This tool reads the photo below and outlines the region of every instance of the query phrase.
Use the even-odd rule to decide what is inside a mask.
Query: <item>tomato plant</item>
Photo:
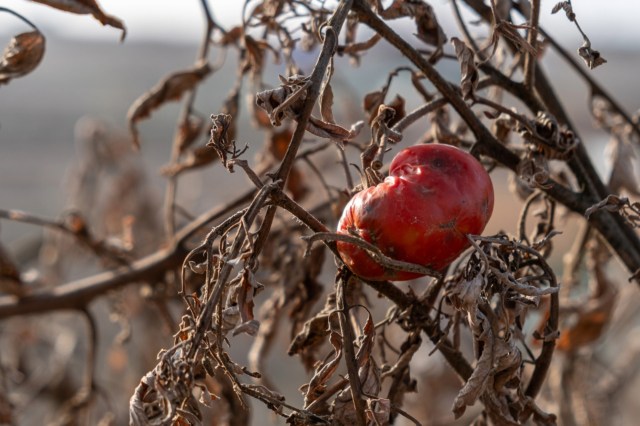
[[[466,234],[481,234],[493,211],[494,197],[491,179],[483,167],[473,156],[462,150],[448,145],[430,144],[410,147],[399,152],[391,162],[389,175],[380,184],[365,189],[354,196],[346,206],[338,224],[338,233],[358,236],[378,247],[384,254],[392,258],[425,266],[435,270],[442,270],[470,245]],[[378,263],[363,249],[347,242],[339,241],[337,245],[343,261],[356,274],[368,280],[409,280],[422,275],[412,272],[393,270]]]

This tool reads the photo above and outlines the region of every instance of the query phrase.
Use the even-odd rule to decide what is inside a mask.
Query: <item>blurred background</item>
[[[55,219],[69,206],[71,176],[77,176],[77,166],[87,151],[83,144],[88,129],[97,124],[127,139],[126,115],[131,103],[169,73],[192,66],[205,27],[199,1],[139,0],[103,0],[100,4],[105,12],[121,19],[127,28],[126,40],[120,43],[120,30],[102,26],[90,16],[69,14],[27,1],[0,1],[0,7],[8,7],[32,21],[46,35],[46,53],[37,70],[0,88],[0,208],[22,210]],[[640,2],[580,0],[572,2],[581,26],[608,63],[590,72],[631,114],[640,107],[640,90],[635,80],[640,64],[640,24]],[[364,118],[360,100],[366,93],[384,86],[388,69],[377,64],[404,64],[400,56],[380,42],[375,54],[366,54],[357,68],[343,58],[337,61],[334,91],[342,96],[342,104],[336,106],[350,123]],[[143,148],[136,158],[144,172],[146,197],[161,206],[165,181],[159,170],[168,163],[180,103],[169,103],[139,124]],[[606,134],[592,125],[586,85],[551,51],[544,58],[545,67],[603,176],[608,170],[605,158]],[[195,215],[249,188],[242,174],[232,175],[218,165],[182,176],[178,201]],[[113,377],[106,370],[101,373],[104,388],[115,388],[120,380],[121,394],[111,396],[114,406],[124,406],[141,374],[153,367],[156,350],[138,359],[131,352],[109,352],[110,343],[120,331],[117,325],[100,324],[102,362],[128,375]],[[218,112],[234,81],[236,54],[231,50],[224,67],[208,78],[198,91],[195,107],[205,117]],[[0,238],[17,259],[27,258],[43,231],[34,226],[0,221]],[[506,173],[492,174],[497,189],[496,212],[486,232],[514,231],[517,217],[513,212],[519,207],[508,192]],[[573,54],[582,43],[582,37],[563,14],[550,15],[554,2],[542,1],[541,25]],[[209,2],[216,21],[228,29],[241,22],[242,1]],[[237,140],[249,144],[249,160],[256,155],[264,137],[251,126],[248,113],[242,110]],[[6,45],[12,36],[30,29],[12,15],[0,12],[0,45]],[[459,35],[447,0],[430,1],[447,36]],[[272,375],[304,375],[301,365],[289,362],[280,352],[272,354]],[[398,78],[390,93],[399,92],[407,99],[407,111],[420,104],[407,78]],[[51,414],[51,406],[39,405],[32,413],[22,412],[22,424],[36,424]],[[567,251],[576,227],[567,216],[563,236],[558,239],[557,255]],[[454,82],[459,80],[459,65],[454,61],[442,61],[438,69]],[[301,382],[297,378],[280,390],[296,405],[300,396],[295,386]],[[148,338],[154,348],[167,347],[171,339],[159,332]],[[309,71],[314,64],[316,51],[296,57],[302,68]],[[416,140],[429,127],[427,123],[413,127],[402,144]],[[74,315],[64,316],[55,333],[78,326]],[[82,341],[69,346],[69,359],[83,359]],[[241,335],[234,349],[238,356],[245,355],[250,339]],[[82,266],[67,270],[67,278],[83,276],[95,269]],[[269,83],[276,85],[280,66],[273,63],[265,74],[274,77]],[[135,324],[133,332],[145,334],[152,320]],[[109,307],[98,304],[95,309],[109,317]],[[408,23],[402,30],[406,37],[412,37],[412,25]],[[560,255],[552,260],[557,269],[562,264]],[[436,368],[429,371],[431,375],[446,374]],[[219,52],[213,49],[210,60],[214,62]],[[633,415],[627,412],[621,422],[626,423]],[[286,349],[287,336],[282,336],[282,343]]]

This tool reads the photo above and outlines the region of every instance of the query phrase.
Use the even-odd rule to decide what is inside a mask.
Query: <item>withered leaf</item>
[[[461,88],[463,99],[468,100],[473,98],[476,89],[479,81],[479,74],[474,61],[474,53],[464,42],[454,36],[451,41],[454,47],[456,55],[461,67]]]
[[[165,176],[176,176],[182,172],[203,167],[208,165],[219,159],[219,155],[213,147],[204,145],[206,146],[199,146],[192,150],[187,152],[185,158],[177,164],[168,164],[162,168],[161,173]]]
[[[352,140],[358,135],[364,124],[364,121],[359,121],[352,125],[348,130],[336,124],[325,122],[312,116],[307,123],[306,130],[315,135],[324,138],[336,140]]]
[[[572,9],[571,3],[568,1],[561,1],[556,4],[552,9],[551,13],[554,14],[560,11],[560,10],[564,10],[565,13],[568,19],[573,22],[575,19],[575,14]]]
[[[600,52],[591,48],[590,43],[586,42],[577,50],[579,55],[584,61],[589,68],[589,69],[593,69],[607,62],[600,54]]]
[[[11,79],[23,76],[34,70],[40,64],[45,52],[45,37],[38,31],[32,31],[19,34],[11,39],[9,43],[5,48],[0,63],[0,85],[8,83]]]
[[[234,329],[232,334],[235,336],[239,334],[243,333],[247,334],[251,336],[256,336],[259,330],[260,326],[260,322],[256,320],[250,320],[245,322],[244,322],[239,325]]]
[[[225,33],[219,42],[220,45],[225,47],[231,44],[237,44],[239,41],[243,33],[243,30],[241,26],[235,26]]]
[[[326,77],[323,82],[319,98],[320,108],[322,120],[331,123],[335,123],[335,122],[332,110],[333,102],[333,92],[331,86],[331,79],[333,75],[333,58],[332,58],[326,72]]]
[[[472,374],[459,392],[454,401],[452,410],[456,419],[460,418],[466,410],[466,407],[473,405],[486,389],[487,381],[492,373],[492,364],[494,360],[493,351],[494,337],[491,332],[491,327],[486,319],[482,314],[478,313],[478,319],[480,320],[482,331],[481,335],[476,338],[483,343],[484,349],[476,365]]]
[[[384,101],[386,95],[386,91],[382,90],[371,92],[366,94],[363,100],[363,107],[366,112],[370,115],[370,122],[374,117],[377,112],[379,107]]]
[[[134,101],[127,114],[130,130],[132,134],[134,145],[139,149],[140,141],[138,131],[136,125],[139,121],[150,116],[151,112],[164,104],[165,102],[179,100],[186,91],[192,90],[213,70],[207,62],[203,62],[191,69],[171,74],[160,81],[157,85]]]
[[[121,40],[124,40],[126,33],[126,28],[121,20],[113,16],[106,14],[100,7],[95,0],[31,0],[31,1],[47,5],[54,8],[76,14],[90,14],[102,24],[122,30]]]
[[[532,154],[521,160],[517,167],[517,175],[523,182],[531,188],[549,188],[549,183],[548,183],[550,175],[548,162],[542,155],[536,154]]]
[[[306,408],[314,401],[323,394],[327,386],[329,380],[337,370],[340,361],[342,357],[342,336],[338,333],[332,330],[330,336],[330,341],[334,349],[334,356],[319,366],[316,370],[314,375],[308,385],[305,386],[304,408]]]
[[[338,53],[351,55],[355,55],[357,53],[368,50],[377,44],[383,37],[379,34],[375,34],[370,38],[363,42],[355,42],[342,46],[338,47]]]
[[[612,212],[618,212],[624,208],[624,207],[629,205],[629,199],[626,197],[622,197],[614,194],[610,194],[604,199],[592,206],[585,210],[585,216],[588,220],[592,214],[599,210],[604,210]]]
[[[438,22],[432,7],[427,3],[421,0],[395,0],[386,10],[380,11],[380,15],[385,19],[393,19],[405,17],[411,17],[416,21],[417,37],[424,42],[438,48],[434,55],[440,51],[447,38]]]

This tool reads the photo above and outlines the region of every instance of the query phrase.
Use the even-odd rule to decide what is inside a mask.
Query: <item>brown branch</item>
[[[338,275],[336,280],[337,294],[336,299],[340,328],[342,335],[344,357],[347,369],[351,395],[354,405],[356,418],[358,426],[366,426],[365,404],[362,398],[362,385],[360,381],[353,343],[354,341],[354,334],[351,322],[348,320],[349,316],[349,308],[345,289],[352,274],[345,266],[338,271]]]
[[[167,270],[179,267],[188,252],[187,243],[208,224],[219,220],[248,202],[254,195],[256,191],[251,190],[231,202],[226,206],[214,208],[203,214],[178,232],[170,246],[155,253],[132,263],[126,267],[122,267],[86,278],[75,281],[49,289],[37,291],[19,299],[13,296],[6,296],[0,297],[0,319],[6,318],[18,315],[25,315],[48,312],[59,310],[73,310],[82,309],[94,299],[108,292],[132,283],[152,281],[160,274]]]
[[[535,67],[537,59],[537,38],[539,21],[540,5],[540,0],[530,0],[531,6],[531,14],[529,18],[528,42],[534,50],[533,52],[526,52],[524,64],[524,86],[530,90],[534,90],[534,85]]]

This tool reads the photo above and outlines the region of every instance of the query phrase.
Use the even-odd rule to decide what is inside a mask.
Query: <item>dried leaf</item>
[[[357,42],[349,43],[345,45],[338,47],[338,54],[346,54],[357,60],[359,59],[358,53],[365,51],[370,49],[378,43],[383,37],[379,34],[375,34],[370,38],[363,42]]]
[[[304,398],[304,405],[305,409],[314,401],[323,394],[327,387],[328,382],[337,370],[340,361],[342,357],[342,336],[337,332],[332,330],[330,336],[330,341],[334,349],[334,356],[317,367],[311,381],[303,387],[305,395]]]
[[[348,130],[336,124],[328,123],[311,116],[306,126],[306,130],[315,135],[324,138],[341,141],[347,141],[356,138],[364,125],[364,121],[359,121],[352,125]]]
[[[211,393],[207,387],[205,386],[201,386],[200,389],[201,390],[199,400],[198,398],[199,403],[205,406],[210,408],[213,406],[213,402],[219,399],[219,397]]]
[[[626,206],[629,205],[629,199],[626,197],[621,197],[617,195],[610,194],[603,200],[588,208],[585,212],[585,216],[588,220],[591,215],[595,212],[599,210],[604,210],[612,212],[618,212]]]
[[[243,34],[243,30],[242,26],[235,26],[229,30],[225,33],[223,35],[219,42],[220,46],[226,47],[232,44],[238,44]]]
[[[477,311],[477,316],[473,317],[470,314],[470,323],[478,323],[477,327],[481,330],[481,334],[475,338],[483,344],[483,351],[476,365],[472,374],[459,392],[454,401],[452,410],[456,419],[460,418],[464,413],[467,406],[473,405],[486,389],[488,379],[491,375],[494,357],[493,354],[494,337],[491,331],[491,327],[485,316],[481,313]]]
[[[479,74],[474,61],[474,52],[462,41],[455,37],[450,40],[454,47],[456,55],[461,67],[461,89],[463,97],[466,100],[473,99],[479,80]]]
[[[416,21],[417,37],[424,42],[437,48],[436,52],[440,52],[447,39],[443,31],[438,22],[432,7],[427,3],[421,0],[396,0],[385,10],[379,11],[380,16],[387,20],[405,17],[411,17]]]
[[[560,10],[564,10],[565,13],[567,17],[571,22],[575,21],[576,16],[572,9],[572,7],[570,1],[561,1],[556,4],[552,9],[551,13],[554,14],[560,11]]]
[[[138,131],[136,125],[139,121],[150,116],[151,112],[161,106],[166,102],[179,100],[185,92],[192,90],[213,70],[208,63],[204,62],[191,69],[171,74],[163,79],[153,88],[133,102],[127,114],[130,130],[132,134],[134,145],[139,149],[140,141]]]
[[[331,123],[335,123],[335,121],[332,110],[333,102],[333,92],[331,86],[331,79],[333,75],[333,58],[332,58],[326,72],[326,77],[322,85],[319,100],[322,120]]]
[[[517,173],[519,178],[531,188],[540,188],[544,189],[549,187],[548,181],[550,176],[548,161],[541,155],[532,154],[521,160],[517,167]]]
[[[482,274],[476,274],[476,276],[470,279],[465,279],[459,282],[451,289],[449,297],[450,301],[456,309],[461,310],[475,316],[477,310],[478,304],[481,300],[480,298],[483,287],[486,283]]]
[[[591,48],[590,42],[585,41],[583,45],[577,50],[578,54],[584,61],[589,68],[589,69],[593,69],[607,62],[600,54],[600,52]]]
[[[184,158],[179,163],[166,165],[161,169],[161,173],[165,176],[176,176],[185,171],[191,170],[204,167],[214,162],[219,159],[219,156],[215,149],[209,146],[200,146],[192,150],[187,152]]]
[[[54,8],[76,14],[90,14],[102,24],[122,30],[121,40],[124,40],[126,35],[126,29],[122,21],[115,17],[107,14],[102,10],[95,0],[31,0],[31,1],[47,5]]]
[[[232,335],[235,336],[242,333],[245,333],[251,336],[257,336],[260,326],[260,322],[256,320],[249,320],[239,325],[233,330]]]
[[[326,297],[324,308],[314,316],[305,322],[303,328],[293,339],[288,349],[288,355],[303,354],[307,351],[313,351],[324,342],[325,337],[330,334],[330,317],[336,306],[335,299],[335,293],[332,293]]]
[[[30,32],[22,33],[12,38],[9,43],[5,48],[0,63],[0,85],[8,83],[11,79],[23,76],[34,70],[40,64],[45,52],[45,37],[38,31],[32,31]]]

